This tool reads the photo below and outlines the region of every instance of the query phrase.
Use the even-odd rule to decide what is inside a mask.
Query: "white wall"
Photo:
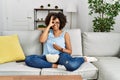
[[[89,12],[88,7],[87,0],[80,0],[79,3],[78,9],[79,7],[78,12],[78,23],[77,21],[78,25],[79,29],[80,28],[82,32],[87,31],[88,31],[90,26],[89,25],[89,21],[88,10]]]
[[[3,29],[3,25],[2,12],[2,1],[0,0],[0,31],[4,30]]]
[[[117,24],[114,24],[114,31],[112,32],[120,32],[120,13],[119,16],[118,16],[115,18],[116,22],[115,23]]]
[[[77,7],[77,12],[72,14],[72,20],[73,18],[72,23],[73,21],[72,26],[72,28],[80,28],[82,32],[87,31],[92,31],[92,21],[93,17],[88,15],[89,11],[88,7],[88,3],[87,1],[89,0],[0,0],[0,30],[2,30],[1,26],[3,26],[4,30],[33,30],[34,28],[34,14],[33,10],[34,8],[38,8],[41,6],[39,5],[44,5],[44,7],[47,7],[48,2],[49,3],[51,4],[51,8],[54,8],[55,4],[56,5],[60,6],[58,7],[64,9],[64,13],[67,17],[68,21],[66,27],[67,28],[71,27],[70,26],[70,13],[66,12],[66,7],[67,9],[68,4],[73,3],[74,6],[74,3]],[[115,30],[112,32],[120,32],[120,15],[116,17],[116,24],[113,26],[115,26]],[[26,17],[31,17],[29,18]],[[1,5],[2,3],[2,7]]]

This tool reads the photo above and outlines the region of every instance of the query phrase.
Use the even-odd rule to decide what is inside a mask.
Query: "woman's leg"
[[[52,68],[52,63],[50,63],[46,61],[46,57],[44,55],[40,56],[36,55],[29,55],[31,56],[27,56],[25,60],[26,65],[37,68]]]
[[[78,57],[72,58],[71,55],[70,55],[66,53],[61,53],[60,56],[58,63],[65,66],[68,71],[73,71],[77,69],[81,66],[81,64],[85,62],[84,58],[82,57]]]

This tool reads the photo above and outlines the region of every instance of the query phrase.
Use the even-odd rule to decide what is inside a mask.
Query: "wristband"
[[[62,49],[59,51],[63,52],[64,48],[60,48]]]

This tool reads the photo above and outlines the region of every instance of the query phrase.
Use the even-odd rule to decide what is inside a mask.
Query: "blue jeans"
[[[58,62],[56,64],[64,65],[67,70],[69,71],[73,71],[77,69],[81,66],[82,62],[83,64],[84,62],[85,61],[83,57],[74,57],[76,58],[70,57],[72,56],[66,53],[61,53],[59,54],[60,56]],[[52,64],[54,64],[47,61],[45,55],[37,56],[39,55],[29,55],[31,56],[27,56],[25,60],[26,65],[37,68],[52,68]]]

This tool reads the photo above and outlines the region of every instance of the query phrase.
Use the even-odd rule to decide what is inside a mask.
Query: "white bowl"
[[[47,54],[46,57],[47,61],[52,63],[56,63],[58,61],[59,57],[59,55],[57,54]]]

